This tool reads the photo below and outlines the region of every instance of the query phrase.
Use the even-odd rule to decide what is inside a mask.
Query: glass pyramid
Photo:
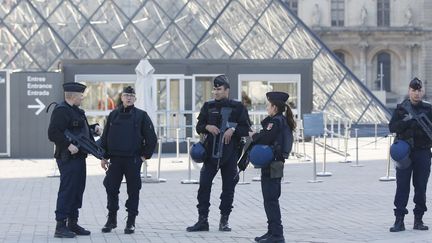
[[[313,97],[313,110],[333,113],[350,119],[355,123],[387,123],[390,116],[387,110],[358,79],[337,58],[312,32],[299,18],[290,12],[285,2],[281,0],[129,0],[122,1],[104,0],[5,0],[0,3],[0,68],[4,68],[40,71],[56,70],[60,59],[138,59],[142,58],[157,59],[171,58],[188,59],[313,59],[314,80]]]

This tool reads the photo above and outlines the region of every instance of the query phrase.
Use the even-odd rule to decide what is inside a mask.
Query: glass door
[[[177,134],[177,129],[179,129],[179,136],[180,140],[185,140],[187,136],[191,136],[192,120],[192,94],[192,77],[180,75],[154,75],[154,80],[156,83],[156,88],[154,97],[156,98],[157,112],[157,123],[155,126],[158,136],[163,138],[167,141],[175,141]]]
[[[290,95],[288,102],[295,116],[301,113],[300,110],[301,99],[300,95],[300,75],[294,74],[239,74],[239,91],[238,96],[246,106],[248,109],[251,120],[255,129],[260,128],[260,121],[264,119],[267,115],[266,108],[266,104],[267,100],[265,94],[271,91],[279,91],[286,92]]]

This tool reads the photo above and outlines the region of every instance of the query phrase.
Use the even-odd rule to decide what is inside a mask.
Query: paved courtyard
[[[104,173],[96,159],[92,157],[87,160],[88,175],[83,207],[80,211],[80,223],[93,232],[90,236],[84,236],[73,239],[53,239],[55,225],[54,214],[59,177],[46,177],[53,174],[54,161],[50,159],[40,160],[27,159],[23,160],[0,159],[0,242],[174,242],[253,242],[254,237],[266,232],[266,221],[259,182],[252,181],[259,173],[258,169],[248,168],[243,179],[251,184],[237,185],[233,211],[230,220],[233,232],[218,232],[219,209],[219,197],[221,190],[221,181],[219,177],[214,180],[209,221],[211,231],[199,233],[188,233],[184,229],[195,222],[197,218],[196,201],[197,185],[184,185],[179,182],[188,177],[186,155],[181,155],[182,163],[172,163],[176,159],[174,154],[164,154],[162,160],[160,177],[167,179],[166,183],[143,183],[136,234],[130,235],[123,234],[126,214],[124,207],[126,196],[125,184],[122,185],[120,198],[119,227],[111,233],[103,234],[100,230],[106,220],[106,199],[105,190],[102,184]],[[390,233],[388,229],[394,221],[392,205],[396,182],[380,182],[379,178],[385,175],[386,169],[388,139],[379,139],[376,149],[372,138],[364,138],[359,141],[359,162],[364,167],[353,167],[354,163],[337,163],[345,159],[341,156],[327,151],[327,171],[332,172],[333,176],[317,178],[324,182],[318,183],[307,183],[312,179],[313,171],[312,162],[301,159],[291,158],[285,166],[285,181],[290,183],[283,184],[280,201],[285,235],[287,242],[432,242],[432,231],[421,232],[412,230],[413,217],[412,212],[412,195],[409,204],[410,213],[406,219],[406,232]],[[148,172],[155,178],[158,159],[157,154],[149,161]],[[318,173],[322,169],[323,149],[318,146],[316,153]],[[355,160],[355,141],[351,139],[349,152],[351,160]],[[198,179],[199,171],[198,166],[192,166],[192,179]],[[432,213],[426,212],[424,221],[432,227]],[[312,146],[309,142],[305,146],[307,154],[312,158]],[[429,189],[427,198],[431,198]]]

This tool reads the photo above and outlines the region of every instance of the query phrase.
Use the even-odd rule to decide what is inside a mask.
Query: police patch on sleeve
[[[273,123],[269,123],[267,126],[266,130],[271,130],[273,126]]]

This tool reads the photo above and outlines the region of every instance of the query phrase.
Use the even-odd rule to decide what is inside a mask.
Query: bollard
[[[60,177],[60,175],[61,174],[57,173],[58,169],[57,163],[55,159],[53,165],[52,173],[47,175],[48,178],[51,178]],[[54,153],[55,151],[55,144],[54,146]]]
[[[375,142],[374,140],[375,144],[375,149],[377,149],[377,123],[375,123],[375,128],[374,126],[375,130],[374,128],[375,132]]]
[[[308,181],[308,183],[319,183],[323,181],[321,180],[317,180],[316,177],[317,176],[316,169],[316,152],[315,148],[316,150],[315,136],[312,136],[313,150],[313,179]]]
[[[162,141],[159,137],[158,139],[158,163],[157,174],[156,178],[152,178],[148,176],[146,177],[148,178],[142,178],[142,183],[156,183],[165,182],[168,180],[161,178],[160,177],[160,171],[161,161],[162,145]],[[143,164],[146,168],[147,166],[147,161],[145,160],[144,159]],[[145,173],[147,170],[148,169],[145,169]],[[149,175],[148,173],[147,175]]]
[[[245,171],[240,172],[242,173],[242,180],[237,183],[239,185],[245,185],[250,184],[250,182],[246,182],[245,179]]]
[[[318,172],[317,175],[318,176],[325,177],[332,176],[332,173],[327,171],[326,170],[326,158],[327,138],[327,134],[324,134],[324,149],[323,153],[324,153],[323,163],[322,172]]]
[[[257,182],[261,181],[261,176],[259,171],[257,170],[256,174],[258,175],[254,177],[253,176],[252,181],[259,181]]]
[[[199,181],[191,179],[191,167],[192,163],[190,155],[190,143],[191,139],[189,136],[187,139],[187,144],[188,162],[188,179],[185,179],[181,181],[181,184],[199,184]]]
[[[340,149],[340,143],[341,127],[341,120],[342,119],[338,118],[338,126],[337,131],[338,131],[337,135],[338,133],[337,140],[337,147],[339,151]]]
[[[176,159],[171,162],[174,163],[183,163],[183,162],[180,158],[179,146],[180,138],[179,139],[180,135],[180,128],[177,128],[176,131]]]
[[[334,131],[334,119],[332,115],[331,120],[331,134],[330,132],[331,138],[331,146],[333,146]]]
[[[344,145],[344,159],[343,161],[339,161],[339,163],[351,163],[350,159],[349,161],[348,158],[348,132],[349,134],[347,126],[345,124],[345,128]]]
[[[359,150],[358,141],[358,130],[356,127],[355,131],[356,147],[356,163],[350,166],[353,167],[363,167],[364,165],[359,164],[359,153],[358,148]]]
[[[390,153],[390,149],[392,142],[392,136],[391,134],[387,137],[389,137],[388,150],[387,168],[386,169],[386,176],[380,178],[379,181],[395,181],[396,179],[395,177],[391,176],[390,175],[391,160]]]

